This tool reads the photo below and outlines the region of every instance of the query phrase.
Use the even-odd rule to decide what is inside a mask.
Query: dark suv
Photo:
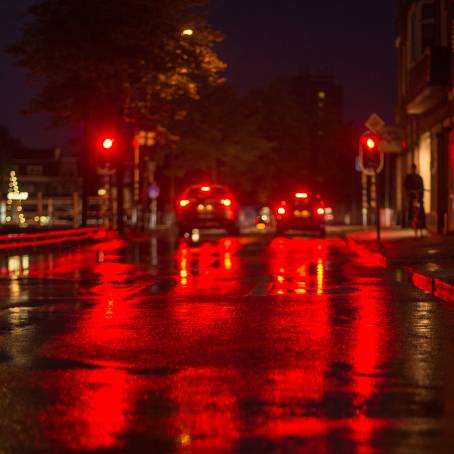
[[[324,204],[319,195],[312,196],[305,192],[298,192],[286,201],[281,201],[277,208],[275,213],[277,233],[281,234],[289,230],[317,231],[321,236],[325,236],[325,209]]]
[[[188,232],[195,228],[221,228],[226,230],[230,234],[236,234],[238,230],[237,218],[238,210],[236,206],[231,193],[227,187],[222,185],[215,184],[213,185],[194,185],[189,187],[185,190],[177,208],[177,223],[181,234]]]

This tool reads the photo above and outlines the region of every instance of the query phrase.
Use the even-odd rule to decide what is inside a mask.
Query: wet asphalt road
[[[128,244],[118,241],[61,252],[0,258],[0,452],[64,452],[69,451],[138,452],[308,452],[313,453],[454,452],[454,306],[438,301],[409,285],[400,270],[386,271],[354,255],[341,239],[244,237],[238,238],[213,238],[194,246],[168,238]]]

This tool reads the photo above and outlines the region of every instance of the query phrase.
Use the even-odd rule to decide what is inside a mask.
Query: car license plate
[[[197,207],[197,212],[202,213],[212,213],[214,210],[214,206],[210,204],[205,205],[203,204],[199,204]]]
[[[308,210],[304,210],[300,211],[299,210],[295,210],[294,212],[294,216],[298,218],[309,218],[310,216],[310,212]]]

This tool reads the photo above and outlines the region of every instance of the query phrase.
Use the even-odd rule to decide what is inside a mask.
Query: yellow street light
[[[189,28],[188,29],[184,29],[181,34],[183,36],[193,36],[194,32],[194,30]]]

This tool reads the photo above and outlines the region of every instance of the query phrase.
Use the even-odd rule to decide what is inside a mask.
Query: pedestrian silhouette
[[[413,163],[411,166],[411,172],[407,174],[404,181],[404,185],[407,203],[408,225],[416,229],[422,229],[426,227],[425,211],[424,204],[424,183],[422,177],[417,172],[417,166]]]

